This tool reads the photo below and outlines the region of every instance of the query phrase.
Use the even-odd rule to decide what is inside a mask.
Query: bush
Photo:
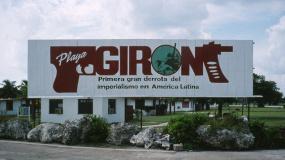
[[[247,124],[242,121],[242,119],[238,118],[236,115],[232,114],[228,114],[226,117],[225,115],[223,119],[216,120],[212,120],[208,122],[208,126],[209,125],[211,126],[211,130],[213,130],[213,132],[219,129],[224,129],[235,130],[239,132],[242,131],[248,131],[248,127]]]
[[[257,148],[263,148],[268,144],[266,144],[268,140],[267,139],[266,135],[266,131],[264,122],[256,121],[254,121],[249,124],[250,131],[253,133],[254,137],[255,135],[255,140],[254,147]]]
[[[141,117],[141,110],[139,109],[135,109],[134,111],[135,117],[134,115],[134,120],[139,121]]]
[[[105,142],[109,134],[109,125],[103,118],[95,116],[96,115],[90,115],[83,117],[83,118],[80,123],[80,128],[82,131],[81,140],[85,143],[98,143]]]
[[[226,116],[222,119],[214,120],[210,120],[206,115],[202,114],[194,114],[190,115],[186,115],[182,117],[178,117],[170,120],[164,131],[169,134],[173,139],[171,140],[175,143],[183,143],[185,148],[192,149],[208,149],[213,148],[244,149],[249,149],[250,146],[256,149],[270,149],[285,148],[285,127],[283,130],[278,127],[269,127],[264,124],[264,122],[258,121],[253,121],[249,123],[245,123],[239,118],[235,115],[230,114]],[[245,138],[241,137],[237,141],[235,136],[227,141],[227,137],[224,141],[219,140],[221,133],[226,131],[233,133],[238,133],[238,135],[245,135]],[[209,126],[209,129],[205,136],[198,135],[197,128],[202,125],[205,127]],[[207,143],[207,139],[204,138],[208,136],[212,138],[216,136],[216,141],[218,145],[216,146],[212,144],[213,139],[211,143]],[[239,142],[247,142],[245,144]],[[228,135],[225,132],[224,136]],[[243,141],[247,139],[249,141]],[[247,137],[250,136],[254,138]]]
[[[270,127],[268,128],[266,133],[269,141],[269,143],[268,147],[271,148],[285,148],[285,137],[282,136],[281,131],[279,127]]]
[[[220,143],[220,147],[213,146],[211,143],[207,143],[203,136],[199,135],[200,132],[197,131],[200,126],[201,128],[203,124],[205,128],[207,125],[209,129],[206,133],[208,137],[217,138],[222,138],[217,136],[223,135],[223,132],[228,132],[233,134],[242,135],[251,135],[249,130],[248,123],[242,122],[244,121],[236,116],[237,115],[229,114],[225,115],[223,119],[213,120],[209,119],[205,114],[193,114],[191,115],[187,115],[182,117],[174,118],[176,119],[171,119],[168,125],[165,130],[170,136],[174,138],[173,141],[175,143],[183,143],[185,148],[190,149],[205,149],[218,148],[223,149],[228,147],[229,149],[242,148],[247,148],[253,143],[253,139],[249,139],[248,143],[240,144],[240,140],[245,140],[241,137],[234,137],[228,140],[226,139],[223,141],[216,143]],[[225,133],[225,138],[228,138],[230,136]],[[242,145],[246,144],[246,146]]]
[[[251,131],[255,137],[254,149],[255,148],[265,149],[278,148],[284,148],[285,146],[285,138],[283,135],[282,137],[281,131],[279,127],[268,127],[263,123],[265,122],[256,121],[252,121],[249,126]]]
[[[208,117],[204,114],[193,114],[189,115],[186,115],[184,116],[171,119],[167,126],[166,125],[165,132],[169,134],[170,134],[171,137],[174,137],[173,141],[175,142],[173,143],[182,143],[186,145],[184,146],[191,146],[191,148],[194,147],[194,148],[199,145],[199,141],[200,142],[197,136],[198,136],[196,132],[197,128],[201,125],[208,121]]]
[[[257,104],[258,107],[261,108],[265,107],[264,103],[260,101],[258,101]]]
[[[196,131],[200,140],[200,144],[199,148],[206,149],[211,149],[240,150],[247,149],[253,145],[254,141],[253,133],[252,135],[249,130],[248,123],[244,122],[241,118],[238,118],[238,116],[233,114],[228,113],[224,115],[222,119],[213,120],[215,119],[209,121],[204,125],[199,127]]]
[[[1,115],[1,112],[0,115],[0,123],[3,122],[7,122],[8,120],[12,120],[18,118],[15,116],[5,115]]]

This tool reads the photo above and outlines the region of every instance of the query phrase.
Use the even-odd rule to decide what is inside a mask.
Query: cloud
[[[284,48],[285,44],[285,16],[282,16],[277,23],[273,25],[266,29],[267,36],[258,46],[254,48],[254,54],[255,68],[255,72],[259,74],[262,74],[266,76],[266,79],[275,81],[277,84],[278,88],[285,94],[285,60]]]
[[[285,41],[285,16],[284,16],[280,18],[279,22],[271,27],[267,30],[269,36],[268,40],[269,44],[269,48],[266,56],[267,56],[268,59],[266,60],[270,60],[271,64],[272,65],[265,65],[264,67],[271,71],[271,73],[280,74],[285,74],[285,57],[284,53]]]
[[[206,4],[208,15],[208,17],[203,20],[203,31],[211,34],[212,39],[250,39],[255,41],[254,50],[254,72],[265,75],[267,79],[276,81],[279,88],[285,93],[285,86],[284,82],[285,78],[285,55],[282,47],[285,46],[285,18],[279,15],[284,15],[285,9],[285,1],[271,1],[270,3],[267,1],[227,1],[224,3],[210,3]],[[278,21],[277,24],[274,20]]]
[[[133,28],[134,27],[132,13],[132,4],[128,0],[116,1],[108,1],[103,0],[99,1],[88,0],[84,1],[74,0],[67,1],[62,1],[56,4],[47,4],[51,8],[43,9],[41,26],[38,30],[33,36],[35,38],[102,38],[114,38],[127,37],[135,34]],[[39,8],[43,4],[37,4]]]
[[[52,1],[0,1],[0,7],[1,11],[0,18],[1,31],[0,32],[0,42],[1,50],[0,67],[1,69],[0,80],[7,79],[15,80],[19,81],[27,78],[27,39],[47,39],[70,38],[135,38],[131,36],[139,36],[137,37],[147,36],[147,33],[136,33],[133,28],[134,28],[132,12],[132,5],[128,0],[116,1],[98,1],[88,0],[83,3],[81,1],[71,0],[65,1],[56,0]]]
[[[0,23],[1,27],[0,36],[1,53],[0,66],[1,69],[0,80],[7,79],[16,80],[27,79],[27,39],[34,39],[85,38],[99,39],[104,38],[195,38],[199,37],[202,38],[209,37],[209,33],[199,31],[202,19],[207,16],[205,5],[195,0],[191,1],[140,1],[122,0],[118,1],[102,0],[62,0],[40,1],[25,0],[21,1],[0,1]]]
[[[285,56],[284,52],[285,42],[285,16],[281,17],[278,23],[273,25],[269,28],[267,29],[268,37],[267,50],[265,50],[264,59],[263,57],[260,61],[263,65],[259,67],[261,67],[269,78],[277,82],[284,94],[285,92],[285,83],[284,85],[285,79]]]
[[[171,1],[163,0],[159,1],[147,0],[142,1],[137,1],[134,4],[134,8],[136,17],[137,25],[136,27],[140,30],[143,30],[152,33],[155,37],[160,38],[192,38],[190,39],[199,38],[204,38],[205,32],[201,31],[202,26],[202,22],[208,15],[206,8],[207,1],[201,0],[189,0]]]
[[[215,32],[214,37],[224,37],[234,39],[258,39],[258,36],[253,35],[257,33],[261,35],[265,34],[265,28],[270,26],[272,22],[271,21],[283,14],[285,10],[285,1],[268,1],[264,0],[258,1],[253,1],[241,0],[239,1],[214,1],[211,3],[206,3],[206,8],[208,15],[203,21],[203,30],[210,32]],[[262,32],[257,32],[256,30],[260,31]]]

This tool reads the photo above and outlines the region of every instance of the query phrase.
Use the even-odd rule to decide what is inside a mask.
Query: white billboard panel
[[[151,39],[137,39],[113,40],[30,40],[28,48],[28,76],[29,86],[28,93],[29,97],[105,97],[248,97],[252,96],[253,42],[249,40],[173,40]]]

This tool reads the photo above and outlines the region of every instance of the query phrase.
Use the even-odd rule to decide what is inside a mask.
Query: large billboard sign
[[[141,39],[137,40],[131,39],[129,40],[30,40],[28,50],[29,50],[28,63],[29,97],[64,97],[68,96],[89,97],[247,97],[252,96],[252,70],[253,42],[246,40],[161,40]]]

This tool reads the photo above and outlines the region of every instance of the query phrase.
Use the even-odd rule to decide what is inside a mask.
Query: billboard
[[[183,40],[175,39],[171,40],[159,39],[105,39],[101,40],[29,40],[28,45],[28,79],[29,83],[28,96],[32,98],[47,97],[247,97],[252,96],[253,42],[249,40]]]

